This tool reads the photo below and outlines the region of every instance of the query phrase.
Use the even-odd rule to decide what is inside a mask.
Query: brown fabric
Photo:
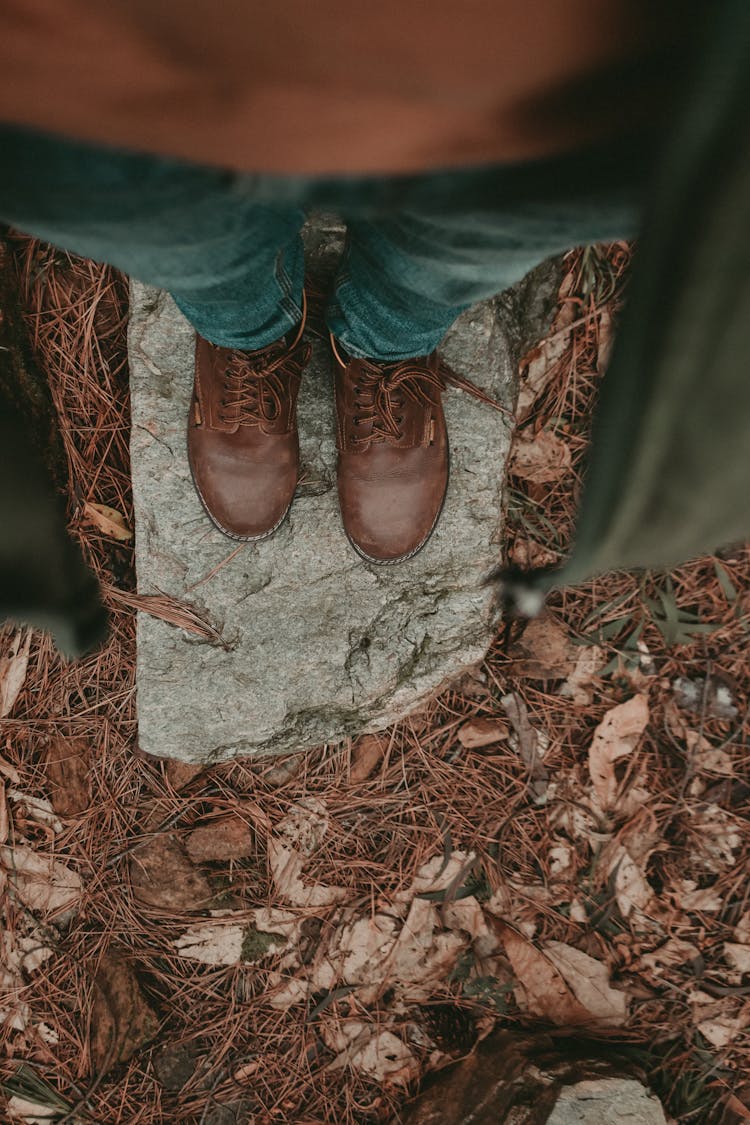
[[[280,525],[290,507],[299,476],[299,452],[296,405],[302,372],[310,358],[311,346],[301,340],[304,320],[294,338],[248,354],[214,345],[198,336],[196,342],[195,384],[188,425],[188,455],[192,475],[199,497],[216,527],[235,540],[257,540],[267,537]]]
[[[394,173],[541,157],[652,122],[664,108],[690,28],[690,4],[656,0],[392,0],[286,0],[282,3],[202,0],[4,0],[0,44],[0,120],[93,141],[243,170],[289,174]]]

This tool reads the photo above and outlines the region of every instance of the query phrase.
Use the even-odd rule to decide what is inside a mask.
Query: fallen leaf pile
[[[26,678],[32,634],[30,629],[23,630],[18,629],[9,641],[6,652],[0,655],[0,719],[10,714],[23,687]]]

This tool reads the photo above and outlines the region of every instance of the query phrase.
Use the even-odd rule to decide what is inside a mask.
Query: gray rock
[[[304,473],[289,517],[271,540],[240,547],[220,534],[205,516],[191,483],[186,455],[186,421],[192,382],[193,332],[166,294],[134,283],[129,334],[133,414],[132,459],[136,522],[136,557],[139,593],[162,592],[191,605],[221,633],[221,643],[204,640],[145,613],[138,614],[137,686],[140,744],[150,754],[206,762],[245,755],[282,753],[381,728],[401,718],[447,682],[483,657],[493,634],[492,598],[481,582],[499,558],[502,482],[510,438],[508,418],[460,391],[451,388],[444,399],[451,444],[451,482],[445,507],[435,534],[419,556],[395,567],[369,566],[354,553],[344,536],[337,507],[331,365],[325,340],[315,338],[313,360],[303,382],[298,412]],[[441,352],[453,367],[508,404],[513,399],[514,358],[498,302],[491,300],[463,314],[446,338]],[[309,270],[327,274],[341,249],[343,230],[337,222],[320,215],[305,228]]]
[[[562,1089],[546,1125],[666,1125],[666,1119],[660,1102],[637,1080],[628,1078],[602,1078],[584,1080]]]
[[[552,1038],[540,1032],[496,1029],[469,1054],[454,1065],[428,1076],[423,1090],[403,1112],[404,1125],[667,1125],[663,1108],[637,1075],[626,1069],[630,1064],[609,1047],[607,1057],[581,1057],[577,1038]]]

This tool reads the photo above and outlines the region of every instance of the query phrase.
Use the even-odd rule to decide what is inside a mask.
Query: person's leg
[[[391,563],[410,558],[427,542],[438,521],[447,488],[449,471],[448,440],[441,398],[446,378],[434,349],[461,311],[513,284],[546,257],[580,243],[622,236],[632,230],[636,211],[622,202],[575,199],[557,203],[544,198],[495,209],[473,211],[405,210],[378,220],[356,218],[349,223],[347,248],[327,317],[336,356],[336,401],[339,440],[338,487],[343,524],[353,547],[370,562]]]
[[[299,232],[305,215],[298,207],[259,205],[237,186],[231,174],[153,157],[124,153],[39,135],[22,129],[0,126],[0,220],[63,248],[115,266],[134,277],[168,290],[185,316],[205,339],[226,347],[252,350],[276,341],[300,320],[305,261]]]
[[[545,258],[580,244],[632,235],[637,217],[636,208],[622,201],[580,200],[565,202],[539,201],[491,211],[441,214],[404,212],[374,220],[355,219],[348,224],[347,251],[338,274],[336,288],[327,313],[328,328],[350,355],[383,361],[394,361],[432,353],[457,316],[471,305],[496,294],[514,284]]]
[[[295,206],[259,205],[232,174],[151,157],[122,153],[41,136],[21,130],[0,127],[0,219],[66,249],[108,263],[141,280],[168,290],[197,332],[194,392],[187,427],[188,458],[197,492],[213,524],[235,539],[263,539],[280,524],[290,505],[300,472],[295,403],[303,370],[310,356],[309,345],[302,341],[304,257],[300,232],[305,214]]]

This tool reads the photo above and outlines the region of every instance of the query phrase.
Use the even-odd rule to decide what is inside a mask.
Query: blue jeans
[[[352,355],[393,361],[431,352],[462,310],[512,285],[543,259],[578,244],[626,236],[636,229],[645,167],[642,150],[595,153],[516,167],[506,166],[432,173],[423,176],[307,178],[240,174],[48,137],[18,128],[0,126],[0,220],[64,248],[112,265],[141,280],[168,290],[196,331],[215,344],[246,349],[259,348],[279,338],[300,320],[305,261],[300,231],[310,206],[338,212],[347,224],[347,244],[326,313],[327,327]]]

